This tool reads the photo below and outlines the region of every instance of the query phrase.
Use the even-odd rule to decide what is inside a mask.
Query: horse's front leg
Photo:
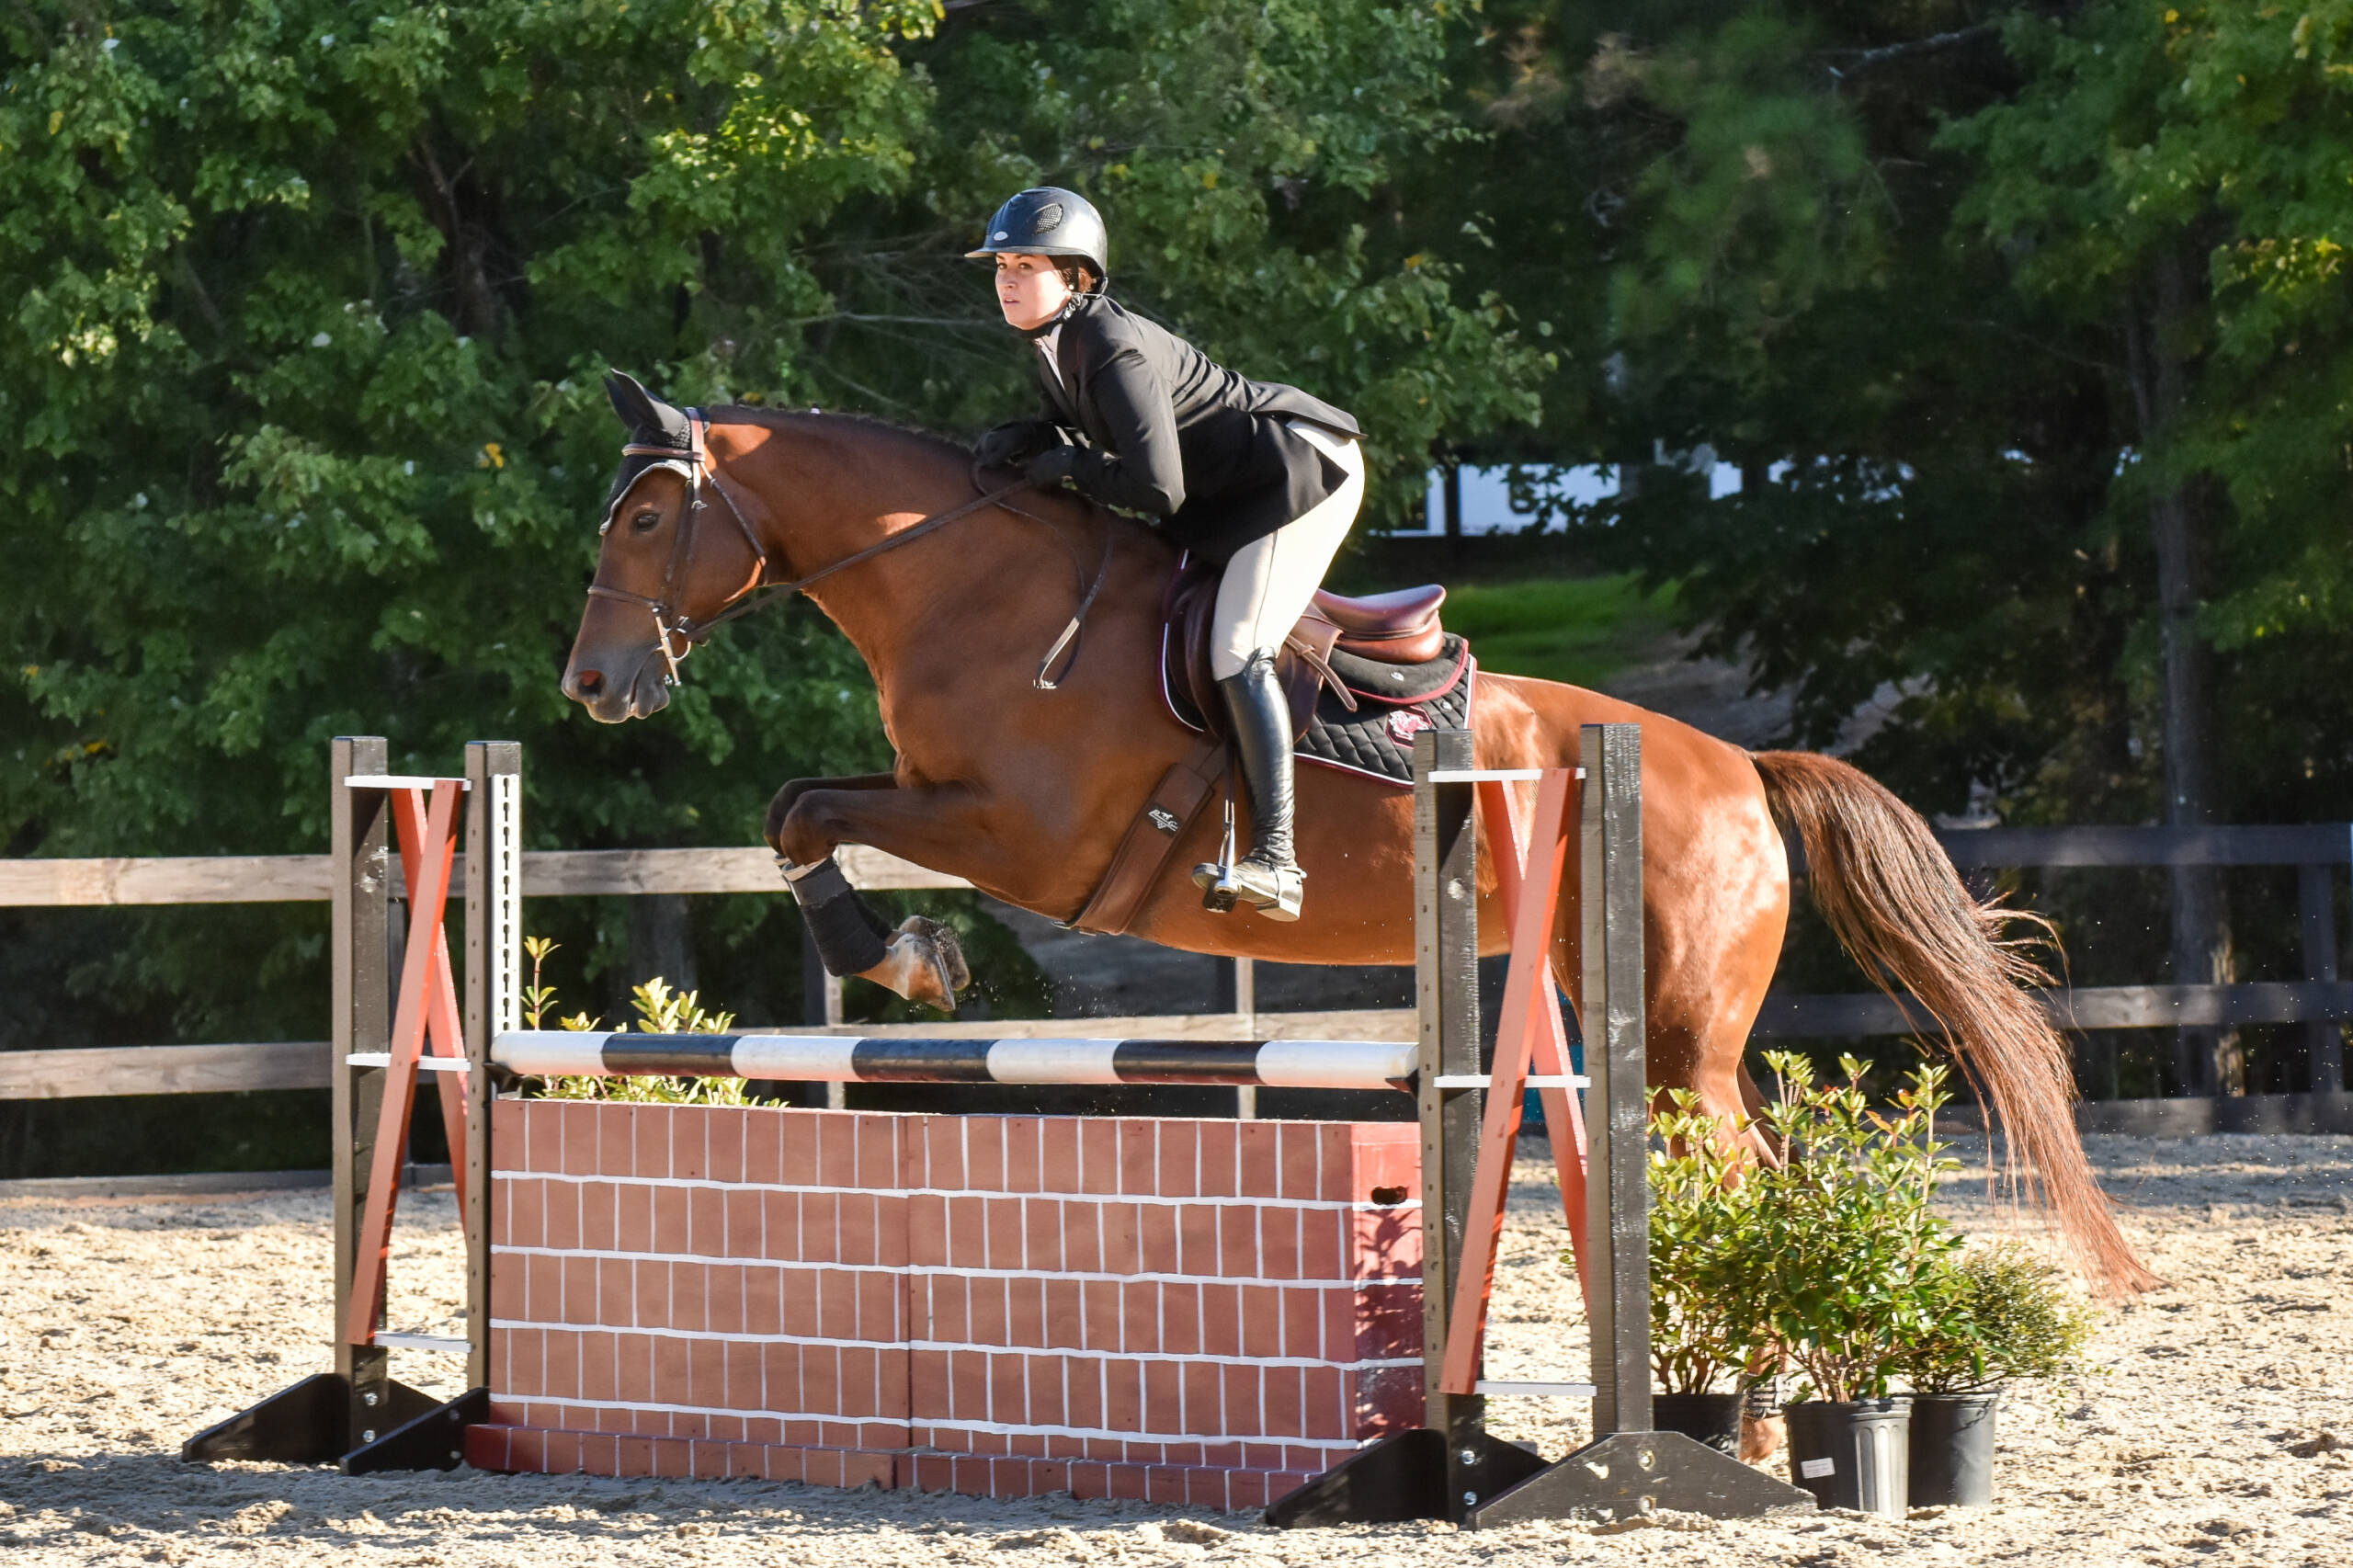
[[[899,782],[894,773],[883,772],[862,775],[824,778],[795,778],[785,783],[775,794],[767,812],[763,838],[773,847],[783,853],[779,840],[785,818],[802,797],[813,792],[826,790],[869,791],[898,789]]]
[[[862,901],[832,860],[835,849],[843,843],[859,843],[920,864],[938,864],[960,845],[968,849],[985,831],[973,792],[961,786],[900,787],[892,775],[870,775],[849,779],[796,781],[780,792],[771,809],[767,837],[788,866],[787,875],[829,973],[858,975],[909,999],[953,1012],[955,994],[970,983],[970,971],[951,928],[922,915],[910,916],[893,930]]]

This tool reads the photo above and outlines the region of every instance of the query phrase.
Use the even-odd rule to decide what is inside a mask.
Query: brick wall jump
[[[469,1435],[468,1460],[483,1468],[642,1475],[735,1475],[1012,1495],[1059,1490],[1241,1509],[1259,1507],[1384,1432],[1419,1423],[1422,1402],[1417,1131],[1413,1124],[944,1116],[500,1099],[493,1119],[492,1420]]]

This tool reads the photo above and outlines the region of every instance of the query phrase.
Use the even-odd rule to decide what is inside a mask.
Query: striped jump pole
[[[509,1031],[494,1037],[493,1064],[518,1074],[540,1076],[719,1076],[807,1082],[1052,1085],[1182,1085],[1412,1090],[1418,1052],[1413,1043],[1339,1040],[1219,1041],[1071,1038],[975,1039],[865,1038],[757,1033],[675,1034],[585,1031]]]

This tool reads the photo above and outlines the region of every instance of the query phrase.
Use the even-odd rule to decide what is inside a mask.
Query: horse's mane
[[[789,423],[814,419],[836,425],[849,424],[878,434],[907,439],[926,448],[936,455],[969,464],[972,454],[969,444],[937,432],[861,413],[792,410],[746,405],[727,405],[708,410],[709,416],[717,422],[752,424],[773,429],[785,427]]]

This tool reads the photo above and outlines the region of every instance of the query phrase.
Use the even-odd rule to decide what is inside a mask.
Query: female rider
[[[1164,534],[1196,556],[1225,566],[1212,620],[1211,660],[1247,787],[1253,843],[1222,883],[1220,866],[1198,865],[1193,877],[1212,910],[1245,903],[1271,920],[1299,919],[1304,876],[1293,855],[1293,757],[1288,706],[1275,675],[1275,653],[1308,605],[1357,514],[1364,483],[1358,425],[1350,415],[1290,386],[1252,381],[1219,365],[1163,326],[1128,311],[1107,296],[1107,229],[1085,198],[1066,189],[1041,187],[1018,193],[997,210],[972,258],[994,258],[1003,316],[1033,343],[1043,412],[989,430],[976,449],[983,467],[1024,466],[1029,479],[1154,518]]]

